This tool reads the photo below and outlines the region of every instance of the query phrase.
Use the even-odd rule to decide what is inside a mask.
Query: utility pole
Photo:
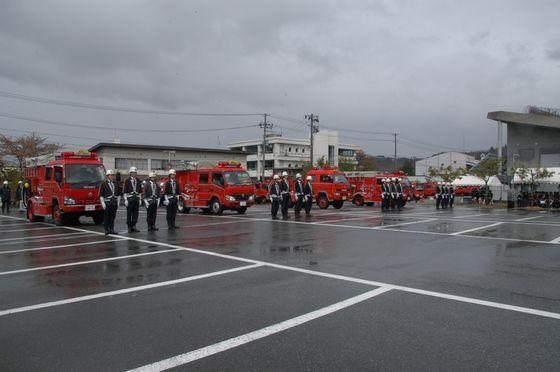
[[[395,133],[393,134],[394,138],[394,166],[393,168],[394,172],[397,172],[397,133]]]
[[[498,175],[502,175],[503,168],[502,151],[502,141],[503,143],[502,136],[502,122],[498,120],[498,156],[499,164],[498,171]]]
[[[312,113],[308,115],[305,115],[305,119],[309,120],[310,132],[310,158],[311,168],[314,168],[314,134],[318,132],[319,131],[318,126],[319,125],[314,123],[319,123],[319,117],[317,116]]]
[[[262,129],[263,127],[263,135],[262,156],[261,178],[261,182],[264,182],[265,176],[266,153],[267,143],[267,129],[272,129],[273,125],[272,123],[267,123],[267,118],[268,114],[264,112],[263,117],[264,115],[264,121],[258,124]]]

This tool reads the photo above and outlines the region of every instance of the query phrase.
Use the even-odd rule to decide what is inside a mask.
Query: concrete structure
[[[527,167],[560,167],[560,116],[549,114],[521,113],[498,111],[488,113],[487,118],[507,125],[507,145],[508,151],[507,166],[508,174],[511,175],[512,169],[523,165]]]
[[[167,146],[159,146],[136,144],[106,143],[99,143],[88,150],[98,154],[107,169],[113,169],[117,172],[123,175],[128,174],[130,166],[136,166],[140,177],[146,177],[150,171],[154,171],[160,176],[166,176],[168,169],[173,168],[178,170],[183,169],[191,162],[197,162],[199,167],[213,165],[220,161],[228,161],[235,160],[245,165],[247,153],[242,151],[222,149],[195,148],[189,147]]]
[[[265,157],[265,177],[269,177],[278,172],[286,171],[291,174],[301,172],[304,164],[310,161],[310,139],[296,139],[283,137],[280,135],[272,135],[267,138],[267,147]],[[338,132],[334,131],[321,131],[314,136],[314,157],[315,163],[320,159],[333,166],[338,166],[340,162],[344,162],[356,164],[356,151],[360,149],[357,145],[339,143]],[[263,139],[250,140],[235,142],[228,145],[231,150],[246,151],[248,154],[246,158],[247,168],[251,177],[255,178],[259,178],[262,173],[262,151]]]
[[[417,160],[415,164],[415,175],[418,176],[428,175],[429,168],[440,168],[441,166],[446,167],[450,166],[454,169],[462,168],[469,170],[479,162],[474,157],[463,153],[455,152],[443,152],[424,159]]]

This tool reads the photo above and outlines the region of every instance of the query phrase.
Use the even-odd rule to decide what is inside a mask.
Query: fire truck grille
[[[236,201],[247,201],[249,198],[250,194],[242,194],[238,195],[233,195]]]

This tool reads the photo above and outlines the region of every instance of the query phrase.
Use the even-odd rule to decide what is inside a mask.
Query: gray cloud
[[[279,2],[237,1],[29,1],[5,0],[0,15],[0,90],[100,104],[201,112],[271,112],[298,118],[311,111],[318,113],[325,126],[370,130],[396,131],[411,138],[461,148],[464,135],[467,148],[482,149],[495,144],[495,127],[485,119],[487,111],[503,109],[520,111],[528,103],[557,106],[560,51],[553,41],[560,38],[556,15],[560,10],[560,3],[553,1],[539,1],[535,4],[522,1],[469,2],[427,1],[283,1]],[[206,127],[258,123],[256,118],[224,119],[161,117],[64,108],[0,98],[0,111],[74,122],[110,124],[119,127]],[[155,136],[150,139],[160,143],[207,146],[215,146],[219,143],[215,133],[181,137]],[[0,119],[0,127],[35,129],[47,132],[63,132],[60,128]],[[253,129],[219,135],[221,143],[260,135]],[[357,141],[371,153],[390,153],[391,147],[382,143]],[[425,155],[438,150],[402,146],[403,154]],[[146,142],[145,135],[119,134],[122,140]],[[110,139],[113,134],[76,129],[76,132]],[[289,128],[301,128],[294,124],[277,121],[279,125]],[[302,137],[306,132],[285,132],[291,136]]]

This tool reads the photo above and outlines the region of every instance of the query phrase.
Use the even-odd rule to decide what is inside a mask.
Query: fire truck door
[[[196,193],[194,204],[201,206],[207,205],[210,197],[209,173],[204,172],[199,174],[199,180]]]

